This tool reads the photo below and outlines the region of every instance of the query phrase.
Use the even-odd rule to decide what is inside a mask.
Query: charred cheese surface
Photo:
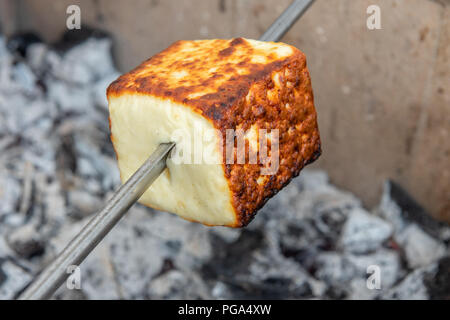
[[[174,213],[186,219],[209,225],[240,227],[247,225],[262,206],[294,177],[298,175],[301,169],[320,155],[321,149],[310,79],[304,54],[297,49],[287,44],[237,38],[229,40],[213,40],[179,41],[113,82],[107,90],[110,115],[111,137],[116,153],[122,181],[126,181],[161,143],[173,141],[175,131],[186,132],[184,142],[176,145],[177,151],[183,153],[183,148],[195,145],[196,132],[216,132],[203,145],[208,147],[213,163],[177,163],[170,157],[167,161],[167,168],[138,201],[143,204],[160,210]],[[226,162],[226,133],[229,129],[245,131],[245,154],[252,150],[259,150],[261,142],[260,129],[266,129],[269,137],[274,128],[278,133],[279,162],[275,174],[267,175],[261,173],[269,164],[250,162],[248,155],[243,163],[238,163],[234,150],[234,163]],[[269,138],[267,143],[268,155],[274,149]]]

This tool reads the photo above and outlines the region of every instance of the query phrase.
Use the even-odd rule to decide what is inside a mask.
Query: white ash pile
[[[105,37],[90,38],[82,43],[64,51],[52,49],[28,33],[8,40],[0,36],[0,259],[0,298],[12,298],[42,265],[42,258],[47,250],[48,241],[58,233],[59,228],[89,215],[101,206],[107,194],[120,183],[112,146],[107,142],[109,133],[105,92],[107,85],[118,76],[110,55],[111,41]]]
[[[376,299],[410,298],[425,299],[450,297],[450,228],[431,219],[393,183],[386,183],[384,194],[379,206],[371,212],[364,209],[356,196],[332,186],[324,172],[307,170],[267,204],[246,229],[210,228],[136,205],[81,266],[81,290],[70,290],[63,286],[55,298],[94,299],[169,299],[180,298],[193,299],[305,298]],[[120,183],[109,134],[105,88],[118,74],[113,65],[110,52],[111,42],[107,37],[93,37],[61,52],[38,41],[23,44],[20,37],[7,48],[5,39],[0,37],[0,299],[13,299],[19,294],[37,272],[56,255],[90,218]],[[375,266],[379,269],[380,289],[369,289],[367,283],[369,266]]]

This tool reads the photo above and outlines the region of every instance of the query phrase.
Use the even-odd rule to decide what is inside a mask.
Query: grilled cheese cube
[[[174,152],[188,162],[174,156],[167,159],[167,168],[138,201],[143,204],[159,210],[175,213],[183,218],[208,225],[239,227],[247,225],[265,202],[298,175],[301,169],[320,155],[321,147],[310,79],[304,54],[297,49],[287,44],[237,38],[229,40],[216,39],[212,40],[178,41],[129,72],[121,76],[108,87],[107,93],[110,115],[111,139],[116,153],[122,181],[126,181],[161,143],[177,141]],[[267,162],[262,161],[263,150],[267,151],[267,155],[278,155],[276,169],[268,175],[267,170],[274,158]],[[203,132],[201,161],[196,161],[195,145],[198,134]],[[238,161],[238,140],[243,141],[244,158]],[[243,136],[227,137],[227,130],[243,132]],[[256,155],[257,162],[250,160],[250,152]],[[208,152],[208,161],[203,157]]]

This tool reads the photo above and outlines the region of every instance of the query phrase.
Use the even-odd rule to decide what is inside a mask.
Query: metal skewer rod
[[[315,0],[294,0],[283,12],[276,20],[267,30],[260,38],[259,40],[264,41],[279,41],[284,35],[292,26],[303,14],[310,6]]]
[[[143,164],[114,194],[103,209],[92,218],[88,223],[65,248],[38,276],[24,292],[17,298],[23,300],[29,300],[48,299],[61,285],[69,277],[68,267],[73,265],[78,266],[125,214],[130,207],[134,204],[166,168],[166,159],[176,143],[165,143],[160,145]],[[259,40],[266,41],[278,41],[290,28],[314,0],[294,0],[291,4],[262,36]]]

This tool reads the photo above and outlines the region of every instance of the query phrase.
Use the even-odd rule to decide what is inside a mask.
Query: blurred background
[[[61,289],[58,298],[449,298],[450,180],[450,0],[317,0],[282,40],[302,50],[306,55],[311,76],[323,147],[322,156],[269,203],[247,229],[207,228],[137,205],[124,220],[83,265],[86,270],[82,290]],[[38,271],[102,204],[120,183],[109,135],[105,89],[112,80],[177,40],[188,39],[247,37],[257,39],[289,4],[291,0],[157,0],[105,1],[0,0],[0,298],[13,299]],[[382,266],[382,289],[371,290],[366,286],[367,267],[373,264]],[[380,7],[381,29],[369,30],[367,9],[371,4]],[[68,30],[69,5],[80,7],[81,29]]]

